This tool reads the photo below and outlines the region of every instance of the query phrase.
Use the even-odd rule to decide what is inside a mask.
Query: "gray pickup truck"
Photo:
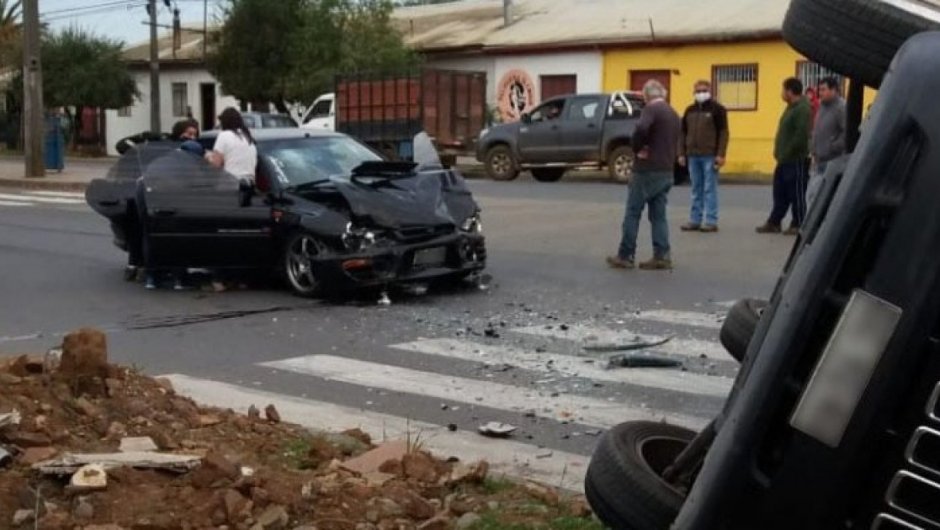
[[[477,159],[484,164],[488,176],[495,180],[511,180],[517,177],[521,170],[529,170],[537,181],[552,182],[559,180],[568,169],[579,167],[607,168],[612,180],[625,181],[629,179],[633,158],[631,138],[644,102],[640,95],[632,92],[617,92],[610,94],[582,94],[563,96],[550,99],[524,114],[519,122],[497,125],[482,131],[477,146]]]

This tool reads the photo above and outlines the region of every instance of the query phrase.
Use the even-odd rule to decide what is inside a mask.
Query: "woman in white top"
[[[221,131],[216,139],[211,153],[207,156],[212,163],[218,167],[222,167],[231,174],[239,178],[246,178],[254,182],[258,154],[255,142],[249,130],[245,125],[241,115],[237,109],[229,107],[222,112],[219,118]]]

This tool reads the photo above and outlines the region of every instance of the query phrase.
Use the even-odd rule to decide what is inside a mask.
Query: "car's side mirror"
[[[238,198],[240,207],[246,207],[251,205],[251,199],[255,192],[254,186],[250,180],[246,179],[240,179],[239,182]]]
[[[523,123],[530,124],[532,120],[531,115],[527,113],[523,113],[521,116],[521,120]]]

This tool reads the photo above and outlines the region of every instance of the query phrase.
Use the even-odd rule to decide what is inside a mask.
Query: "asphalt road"
[[[360,426],[389,435],[406,431],[425,436],[431,449],[494,460],[507,472],[548,479],[576,489],[599,431],[626,419],[663,419],[699,428],[719,409],[736,367],[717,343],[717,327],[728,302],[744,296],[768,296],[793,241],[783,236],[758,236],[752,228],[763,221],[771,190],[762,186],[723,187],[721,233],[685,234],[677,229],[687,214],[688,188],[673,189],[670,216],[676,269],[671,272],[617,271],[606,268],[603,258],[616,249],[626,187],[611,184],[568,182],[541,184],[522,179],[507,184],[476,180],[470,184],[482,206],[493,280],[488,290],[465,288],[420,296],[393,295],[393,305],[383,308],[367,298],[343,303],[301,300],[272,284],[223,292],[148,290],[120,279],[126,256],[112,245],[106,222],[69,194],[0,191],[0,353],[42,352],[58,344],[65,332],[86,325],[108,330],[111,359],[157,375],[172,374],[178,390],[208,403],[237,409],[274,402],[286,418],[315,427],[338,429]],[[682,362],[682,368],[604,369],[608,356],[584,352],[584,343],[633,340],[637,334],[674,338],[655,351]],[[509,441],[493,441],[475,433],[479,425],[492,420],[519,426]],[[645,220],[640,233],[640,260],[652,252]]]

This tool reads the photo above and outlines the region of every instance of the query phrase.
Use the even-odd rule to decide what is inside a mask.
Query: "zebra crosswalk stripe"
[[[733,382],[730,378],[655,368],[636,368],[628,370],[608,370],[603,367],[607,357],[579,357],[546,352],[535,352],[507,346],[484,344],[454,339],[426,339],[390,346],[397,349],[462,360],[498,364],[507,364],[535,372],[554,373],[571,377],[581,377],[593,380],[622,383],[677,392],[723,397],[728,395]]]
[[[84,200],[76,198],[69,198],[53,196],[44,196],[25,194],[16,194],[0,193],[0,200],[18,201],[45,204],[85,204]]]
[[[675,325],[698,327],[709,329],[720,329],[724,316],[723,314],[659,309],[659,310],[642,311],[630,317],[637,319]]]
[[[548,392],[487,381],[483,381],[328,355],[309,355],[259,364],[266,367],[365,387],[412,394],[513,412],[532,412],[537,416],[558,421],[569,421],[591,426],[608,428],[626,421],[640,420],[665,421],[693,428],[700,428],[708,422],[702,418],[679,414],[658,412],[641,406],[612,402],[575,395],[562,394],[554,397]]]
[[[377,441],[420,437],[423,446],[440,457],[456,456],[468,463],[480,460],[488,461],[493,473],[534,480],[577,492],[581,491],[589,457],[553,450],[550,455],[533,445],[509,440],[495,440],[465,431],[451,432],[443,426],[411,420],[407,418],[341,406],[325,402],[287,396],[179,374],[165,375],[177,392],[187,396],[204,405],[231,409],[245,413],[250,405],[260,406],[273,403],[284,420],[312,429],[331,431],[358,427]]]
[[[615,330],[604,327],[581,324],[574,324],[569,326],[549,325],[551,326],[540,325],[512,328],[511,331],[523,334],[572,341],[584,344],[614,344],[651,343],[661,341],[664,337],[636,333],[630,330]],[[694,358],[704,357],[715,360],[733,360],[718,342],[691,339],[673,338],[664,344],[648,350],[666,354]]]

